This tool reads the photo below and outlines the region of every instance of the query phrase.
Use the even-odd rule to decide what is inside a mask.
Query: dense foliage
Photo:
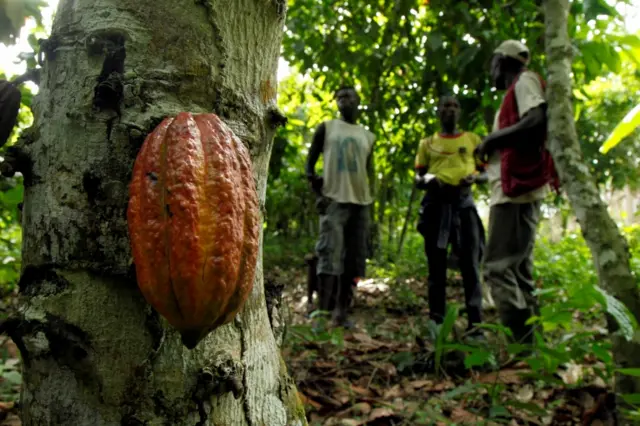
[[[462,2],[414,0],[290,0],[282,56],[290,63],[292,72],[278,84],[278,102],[289,121],[276,135],[271,156],[267,192],[264,248],[266,269],[304,269],[303,255],[312,252],[319,225],[313,197],[303,174],[304,163],[313,132],[321,122],[336,115],[332,92],[342,84],[354,84],[363,96],[362,122],[378,136],[375,149],[375,222],[377,229],[377,249],[369,264],[370,276],[390,281],[393,303],[408,311],[422,308],[427,302],[403,282],[409,278],[423,282],[427,273],[421,238],[414,229],[419,193],[412,188],[413,161],[419,138],[438,130],[434,104],[443,93],[456,92],[462,104],[462,128],[487,135],[500,97],[489,87],[488,66],[493,48],[501,40],[512,38],[524,40],[533,52],[532,68],[544,75],[544,27],[540,1],[474,0]],[[604,156],[598,150],[619,121],[640,101],[640,35],[626,33],[617,11],[605,0],[572,1],[570,23],[575,55],[573,65],[575,119],[584,159],[603,192],[640,188],[640,133],[637,129]],[[552,337],[539,357],[527,360],[533,369],[548,381],[559,364],[582,361],[587,355],[598,359],[596,374],[608,382],[613,374],[610,350],[602,317],[606,311],[621,323],[620,333],[630,333],[635,324],[620,304],[597,287],[597,276],[586,243],[578,233],[566,231],[571,214],[564,200],[549,198],[545,207],[545,223],[536,247],[536,272],[544,307],[539,320]],[[0,180],[0,288],[5,296],[14,292],[19,278],[21,237],[18,204],[22,199],[22,178]],[[0,2],[0,42],[12,42],[26,16],[36,16],[38,38],[43,32],[36,1],[25,2],[26,7],[8,13]],[[8,145],[15,143],[21,131],[31,125],[31,86],[23,85],[19,122]],[[633,272],[640,275],[640,226],[623,228],[631,249]],[[15,384],[19,382],[14,363],[5,363],[0,399],[15,398]],[[29,68],[37,67],[38,40],[34,33],[28,38],[32,50],[19,56]],[[495,363],[491,351],[470,350],[469,366]],[[304,338],[340,342],[334,334],[315,335],[307,330]],[[563,232],[553,232],[552,215],[562,215]],[[481,186],[476,192],[481,207],[488,194]],[[455,397],[463,397],[478,390],[473,387],[461,389]],[[408,365],[406,358],[394,358],[397,368]],[[402,336],[406,340],[417,336]]]
[[[462,105],[461,127],[486,135],[499,101],[498,95],[489,87],[488,66],[492,51],[500,40],[514,38],[526,40],[532,52],[532,69],[544,74],[544,29],[540,5],[535,1],[513,2],[382,1],[375,3],[356,1],[323,2],[318,0],[298,0],[291,3],[283,52],[295,72],[280,85],[279,103],[293,119],[280,133],[273,156],[269,198],[270,230],[297,229],[312,235],[315,228],[309,224],[315,217],[302,172],[304,157],[315,126],[335,113],[335,106],[331,101],[331,93],[343,83],[356,84],[363,97],[362,120],[377,136],[375,152],[376,222],[383,239],[400,239],[412,191],[411,180],[413,160],[419,138],[438,130],[434,107],[439,95],[451,92],[457,93]],[[639,140],[637,132],[605,156],[598,151],[607,136],[630,109],[640,101],[639,71],[640,55],[640,37],[625,33],[619,14],[604,1],[572,2],[570,22],[576,55],[574,62],[574,101],[579,134],[586,160],[599,184],[619,189],[628,184],[636,188],[638,155],[634,145]],[[291,213],[292,200],[301,200]],[[484,190],[479,188],[479,198],[484,199]]]

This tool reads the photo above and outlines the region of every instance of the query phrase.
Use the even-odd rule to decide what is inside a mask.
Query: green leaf
[[[640,377],[640,368],[622,368],[620,369],[616,369],[616,371],[622,374],[635,377]]]
[[[407,367],[411,367],[415,362],[415,357],[413,353],[404,351],[406,352],[401,352],[397,353],[391,358],[394,363],[399,371],[404,371]]]
[[[621,394],[621,397],[628,403],[634,405],[640,405],[640,394],[636,393],[634,394]]]
[[[575,108],[574,116],[574,120],[576,123],[579,119],[583,108],[583,104],[582,103],[578,103]],[[575,94],[578,91],[574,91]]]
[[[602,64],[598,62],[594,56],[590,55],[583,55],[583,61],[585,65],[586,76],[588,81],[595,79],[599,75],[602,68]]]
[[[618,17],[618,12],[604,0],[585,0],[583,3],[584,7],[584,11],[585,17],[587,21],[598,18],[596,16],[603,15],[615,17]]]
[[[445,349],[445,344],[449,336],[453,330],[455,321],[458,316],[458,309],[457,305],[448,306],[446,315],[442,324],[435,327],[440,329],[436,333],[437,335],[435,345],[435,361],[436,369],[440,369],[442,357]],[[430,322],[431,326],[434,323]]]
[[[493,358],[493,354],[489,351],[485,350],[476,350],[465,357],[464,363],[466,368],[471,368],[475,366],[479,366],[483,365],[488,362]]]
[[[2,377],[9,382],[14,385],[19,385],[22,383],[22,379],[21,374],[17,371],[9,371],[3,373]]]
[[[591,350],[598,358],[607,364],[611,363],[613,361],[612,356],[609,351],[609,349],[598,343],[596,343],[592,345]]]
[[[613,46],[609,42],[599,41],[588,41],[580,44],[580,52],[589,78],[592,79],[602,74],[603,66],[606,66],[611,72],[619,72],[621,65],[621,61],[620,56]]]
[[[436,51],[441,48],[441,47],[443,43],[443,39],[442,34],[434,32],[431,32],[427,37],[427,41],[430,46],[432,50]]]
[[[13,208],[17,206],[23,199],[23,195],[24,187],[21,185],[13,188],[1,194],[0,200],[1,199],[5,208]]]
[[[620,327],[620,331],[624,338],[629,341],[633,338],[634,332],[638,325],[634,316],[629,311],[627,307],[617,299],[598,286],[594,288],[604,297],[606,310],[617,322]]]
[[[27,39],[30,46],[34,51],[38,51],[39,47],[39,45],[37,37],[34,35],[36,34],[30,33]]]
[[[288,123],[289,124],[293,126],[303,127],[305,126],[305,122],[303,120],[296,118],[289,118]]]
[[[602,145],[600,149],[601,153],[605,154],[620,143],[620,141],[632,133],[640,124],[640,103],[632,109],[614,129],[613,131],[607,139]]]
[[[508,409],[507,409],[503,406],[499,405],[495,405],[490,408],[490,417],[493,418],[500,417],[504,417],[508,418],[510,417],[510,413]]]
[[[443,395],[441,399],[448,400],[455,399],[456,397],[473,392],[478,389],[484,385],[477,383],[470,383],[468,382],[461,386],[458,386],[452,390]]]
[[[640,48],[640,38],[638,35],[626,34],[625,35],[618,37],[615,38],[620,44],[626,46],[634,48]]]
[[[457,56],[458,66],[460,70],[465,69],[474,58],[479,51],[478,47],[473,45],[466,48]]]

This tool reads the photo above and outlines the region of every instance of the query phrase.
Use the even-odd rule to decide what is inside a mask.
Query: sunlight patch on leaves
[[[42,17],[40,9],[47,6],[47,2],[43,0],[0,0],[0,43],[8,44],[12,44],[19,35],[21,29],[27,18],[31,17],[35,18],[38,25],[42,25]]]
[[[640,103],[632,109],[614,129],[610,135],[600,148],[601,153],[605,154],[617,145],[625,138],[631,134],[640,124]]]

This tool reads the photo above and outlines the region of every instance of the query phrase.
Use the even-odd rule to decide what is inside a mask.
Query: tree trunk
[[[399,239],[398,247],[397,251],[396,258],[400,258],[405,240],[409,222],[412,216],[412,209],[413,203],[418,192],[415,182],[412,187],[411,195],[410,196],[406,214],[404,220],[403,227]]]
[[[181,111],[217,113],[250,149],[261,205],[264,201],[269,158],[275,127],[283,121],[275,106],[276,71],[286,10],[286,0],[200,0],[178,3],[167,0],[61,0],[50,39],[42,49],[46,52],[40,90],[34,105],[35,125],[21,142],[33,165],[25,174],[23,268],[20,284],[22,298],[17,318],[9,332],[21,351],[23,362],[22,419],[24,425],[306,425],[305,413],[279,352],[280,332],[273,333],[266,307],[261,253],[253,292],[235,320],[213,332],[191,352],[181,345],[178,333],[145,302],[137,288],[128,239],[126,216],[128,189],[133,163],[146,134],[164,117]]]
[[[544,4],[546,21],[546,51],[549,71],[548,86],[549,147],[557,166],[560,177],[594,260],[601,286],[627,306],[636,319],[640,319],[640,296],[636,280],[630,271],[628,246],[608,212],[599,194],[598,189],[583,159],[574,123],[571,99],[571,64],[572,46],[567,30],[567,18],[569,10],[569,0],[546,0]],[[619,368],[640,368],[638,334],[629,342],[617,333],[612,336],[615,362]],[[616,390],[620,393],[640,393],[640,378],[618,375],[616,379]],[[617,326],[610,320],[610,329]]]

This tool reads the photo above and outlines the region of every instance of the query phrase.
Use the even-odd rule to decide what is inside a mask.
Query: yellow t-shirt
[[[480,163],[474,153],[475,148],[482,142],[481,138],[475,134],[467,132],[462,132],[455,136],[447,136],[437,133],[430,137],[421,140],[418,149],[415,160],[415,167],[427,167],[429,173],[433,174],[441,181],[447,184],[454,185],[459,185],[461,180],[467,176],[472,175]]]

